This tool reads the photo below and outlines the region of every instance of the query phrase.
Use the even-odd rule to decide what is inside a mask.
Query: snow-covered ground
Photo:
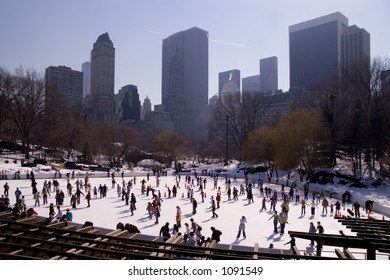
[[[144,234],[159,236],[160,229],[166,222],[170,223],[171,229],[175,222],[176,206],[182,208],[182,227],[180,231],[185,232],[184,224],[192,218],[203,228],[202,234],[206,237],[211,236],[210,226],[222,230],[221,243],[238,245],[253,246],[256,242],[261,247],[268,247],[271,242],[275,248],[288,249],[289,245],[284,244],[290,240],[288,230],[308,232],[310,222],[321,222],[327,234],[338,234],[340,228],[347,235],[355,235],[329,215],[321,215],[322,206],[318,205],[315,216],[310,216],[310,206],[306,210],[306,215],[300,216],[301,206],[295,203],[295,199],[290,203],[286,235],[274,234],[269,201],[266,205],[268,211],[260,211],[262,198],[258,187],[253,188],[254,203],[249,203],[245,195],[239,195],[239,200],[235,202],[228,199],[226,192],[225,179],[224,175],[219,176],[218,185],[222,192],[221,208],[217,209],[218,218],[212,218],[210,199],[212,195],[216,197],[217,191],[213,186],[213,177],[202,176],[200,169],[197,175],[206,179],[207,183],[205,188],[206,198],[202,201],[198,186],[194,186],[194,196],[198,202],[197,214],[193,215],[191,202],[187,197],[187,186],[184,173],[181,175],[177,197],[168,197],[167,187],[172,188],[178,178],[171,174],[159,177],[160,182],[157,188],[157,178],[150,171],[150,178],[147,184],[159,191],[163,199],[161,215],[159,219],[159,224],[155,224],[155,219],[149,219],[146,209],[147,203],[152,201],[152,196],[141,195],[141,180],[146,179],[147,171],[139,169],[131,172],[126,170],[124,179],[126,183],[136,177],[136,182],[131,192],[135,194],[137,201],[135,213],[132,217],[129,208],[122,199],[118,197],[116,188],[112,189],[111,177],[107,177],[107,172],[89,172],[89,180],[92,187],[106,184],[109,190],[106,198],[94,198],[91,202],[91,207],[87,208],[87,202],[83,197],[76,210],[70,207],[70,198],[67,194],[66,186],[67,182],[65,174],[72,171],[61,169],[62,179],[57,178],[65,195],[65,202],[61,209],[64,213],[67,208],[72,210],[74,222],[81,223],[92,221],[96,227],[115,229],[118,222],[134,224]],[[14,192],[17,186],[25,197],[27,207],[33,207],[39,215],[47,217],[49,213],[48,204],[34,207],[34,200],[32,196],[31,181],[25,178],[27,173],[33,170],[37,180],[39,192],[45,180],[53,180],[56,172],[47,167],[40,166],[32,168],[26,167],[20,167],[20,162],[15,164],[12,162],[4,163],[4,159],[0,159],[0,171],[7,171],[8,179],[0,182],[0,190],[3,194],[3,185],[7,181],[10,186],[10,193],[11,203],[15,202]],[[378,188],[356,189],[349,188],[352,194],[352,202],[358,199],[363,209],[366,198],[374,200],[374,213],[370,214],[373,218],[389,220],[389,199],[390,193],[387,185]],[[226,173],[231,175],[232,187],[240,189],[240,185],[245,183],[241,173],[237,173],[237,165],[230,165]],[[336,203],[337,193],[341,194],[345,187],[337,185],[323,186],[311,184],[310,189],[316,188],[328,190],[332,189],[336,198],[330,199],[330,203]],[[247,218],[246,233],[248,237],[236,239],[240,219],[243,215]],[[282,177],[276,185],[274,178],[270,184],[264,181],[264,186],[277,191],[280,198],[280,184],[284,182]],[[297,239],[297,247],[301,250],[312,250],[307,240]],[[84,181],[86,171],[75,171],[76,179]],[[115,173],[115,180],[122,185],[121,171]],[[327,250],[334,256],[334,249],[324,246],[324,255]],[[347,215],[347,209],[352,207],[350,203],[341,211],[343,215]],[[20,171],[21,179],[13,180],[16,171]],[[55,204],[54,192],[47,202]],[[277,202],[276,210],[281,211],[281,201]],[[257,181],[259,174],[250,179]],[[367,215],[363,211],[362,219],[366,219]],[[75,185],[75,180],[71,180],[71,184]],[[233,175],[238,175],[235,181]],[[303,193],[301,189],[301,198]]]

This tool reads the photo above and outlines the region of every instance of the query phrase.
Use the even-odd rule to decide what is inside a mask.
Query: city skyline
[[[34,68],[43,74],[46,67],[64,65],[80,72],[82,63],[90,60],[90,51],[99,34],[108,33],[116,49],[115,70],[115,95],[124,85],[133,84],[138,87],[141,101],[148,95],[153,105],[161,104],[161,88],[162,40],[172,34],[195,26],[209,32],[209,98],[218,93],[218,73],[234,69],[240,70],[242,78],[259,74],[259,58],[278,56],[279,88],[286,92],[289,88],[288,28],[292,25],[339,11],[349,19],[349,25],[355,25],[368,31],[371,36],[371,58],[378,56],[389,58],[388,48],[390,39],[385,30],[389,22],[390,2],[385,0],[363,1],[358,2],[349,0],[335,1],[271,1],[213,1],[181,1],[175,0],[161,1],[112,1],[108,6],[106,1],[25,1],[11,1],[5,0],[0,13],[0,23],[3,28],[3,39],[0,48],[0,66],[12,72],[21,65],[25,68]]]

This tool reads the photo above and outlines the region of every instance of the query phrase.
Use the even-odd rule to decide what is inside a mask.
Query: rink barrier
[[[102,259],[195,259],[219,260],[228,259],[236,260],[265,259],[337,259],[337,257],[323,257],[296,255],[292,254],[291,250],[275,250],[264,248],[245,246],[235,246],[211,242],[203,246],[193,246],[184,244],[181,236],[174,236],[167,242],[163,242],[159,237],[140,234],[136,235],[127,231],[105,229],[101,228],[99,233],[94,232],[94,226],[87,227],[69,222],[69,225],[76,226],[71,229],[60,223],[53,224],[54,226],[49,227],[42,224],[45,218],[36,216],[36,223],[22,223],[0,212],[0,259],[51,259],[55,260]]]

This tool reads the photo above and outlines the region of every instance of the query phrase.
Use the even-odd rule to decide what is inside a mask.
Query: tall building
[[[260,59],[260,91],[266,93],[275,93],[278,89],[278,61],[277,57],[273,56],[272,57],[264,58],[265,59]]]
[[[109,124],[116,124],[114,112],[114,90],[115,68],[115,49],[112,42],[109,37],[108,33],[104,33],[98,37],[97,41],[94,44],[91,53],[91,93],[89,109],[96,120]]]
[[[149,112],[151,112],[151,102],[149,98],[148,99],[148,95],[144,100],[142,107],[141,120],[144,120],[145,115]]]
[[[260,92],[260,75],[252,75],[254,76],[250,76],[242,78],[242,92],[249,92],[253,93]]]
[[[219,93],[220,95],[222,91],[226,84],[226,83],[230,82],[230,84],[234,84],[234,88],[238,89],[238,91],[240,91],[241,85],[240,86],[241,81],[240,76],[240,70],[234,69],[232,70],[231,70],[219,73],[218,77],[219,87]]]
[[[83,81],[83,95],[84,99],[87,95],[89,95],[91,91],[91,64],[89,61],[82,63]]]
[[[136,123],[140,121],[141,115],[141,103],[139,99],[138,88],[134,85],[126,85],[121,88],[118,93],[114,98],[116,106],[116,112],[118,115],[119,123]]]
[[[348,19],[339,12],[337,12],[293,25],[289,27],[289,49],[290,71],[290,89],[297,88],[308,88],[324,85],[333,78],[337,77],[339,67],[341,60],[341,35],[348,25]]]
[[[346,71],[346,73],[350,73],[352,69],[356,63],[367,63],[369,68],[370,58],[370,35],[365,29],[357,27],[356,25],[352,25],[347,27],[341,35],[341,67],[342,71]]]
[[[207,138],[208,130],[208,115],[204,113],[207,109],[208,101],[208,32],[196,27],[176,33],[164,39],[162,43],[162,104],[171,115],[176,131],[190,137]]]
[[[64,66],[51,66],[45,69],[46,91],[45,93],[47,100],[53,97],[62,99],[61,101],[65,103],[68,108],[72,108],[80,110],[83,104],[83,73],[79,71],[73,70],[71,68]]]

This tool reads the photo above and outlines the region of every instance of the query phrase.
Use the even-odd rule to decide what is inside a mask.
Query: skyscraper
[[[121,88],[118,93],[114,98],[117,105],[119,118],[119,123],[136,123],[140,121],[141,115],[141,104],[139,98],[138,90],[137,86],[133,85],[126,85]]]
[[[83,73],[79,71],[73,70],[71,68],[64,66],[51,66],[45,69],[46,91],[45,93],[47,100],[51,97],[57,98],[61,98],[61,101],[65,103],[67,107],[72,109],[81,110],[83,103]]]
[[[112,42],[109,37],[108,33],[104,33],[98,37],[97,41],[94,44],[91,53],[91,103],[89,109],[96,120],[106,123],[111,124],[115,123],[114,110],[114,89],[115,67],[115,49]]]
[[[272,57],[264,58],[265,59],[260,59],[260,91],[266,93],[275,93],[278,89],[278,61],[277,57],[273,56]]]
[[[221,94],[223,88],[227,82],[231,82],[235,84],[235,88],[237,88],[239,92],[241,87],[240,70],[236,69],[235,69],[227,71],[221,72],[220,72],[218,76],[219,88],[219,94]]]
[[[85,97],[90,94],[91,90],[91,64],[89,61],[82,63],[83,81],[83,97]]]
[[[334,13],[293,25],[289,27],[290,84],[290,89],[297,88],[309,88],[326,84],[333,78],[337,77],[339,67],[341,60],[341,41],[340,37],[344,30],[348,25],[348,19],[339,12]]]
[[[251,76],[242,78],[242,92],[248,92],[255,93],[260,91],[260,76],[258,75],[255,75]]]
[[[149,98],[148,99],[148,95],[144,100],[142,107],[141,119],[144,120],[145,115],[149,112],[151,112],[151,102]]]
[[[207,133],[208,117],[206,113],[208,101],[208,32],[196,27],[176,33],[163,40],[162,45],[162,103],[165,107],[166,111],[170,113],[175,126],[175,130],[187,136],[201,138],[207,138]]]
[[[365,29],[357,27],[356,25],[352,25],[347,27],[341,35],[341,69],[347,73],[351,72],[356,63],[367,63],[369,68],[370,58],[370,35]]]

